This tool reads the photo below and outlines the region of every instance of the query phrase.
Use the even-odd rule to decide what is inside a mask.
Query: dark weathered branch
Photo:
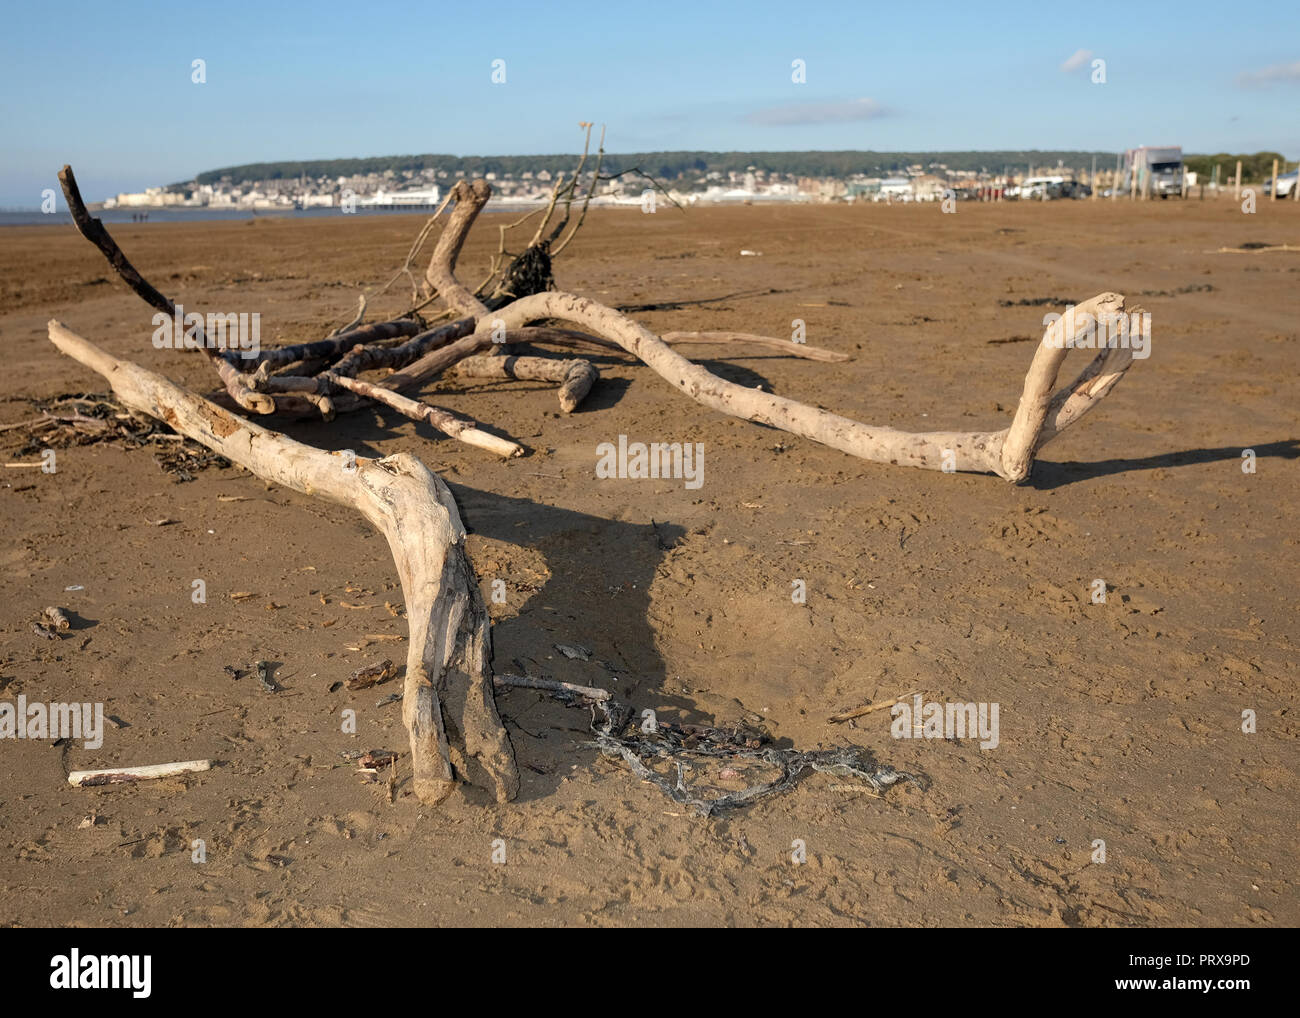
[[[58,175],[70,212],[80,233],[103,253],[118,276],[150,306],[176,320],[176,305],[140,275],[98,219],[90,215],[81,196],[72,168],[65,164]],[[242,408],[265,415],[275,411],[275,403],[267,397],[252,392],[239,381],[239,371],[222,352],[211,347],[201,327],[196,327],[193,332],[200,347],[213,363],[229,394]]]

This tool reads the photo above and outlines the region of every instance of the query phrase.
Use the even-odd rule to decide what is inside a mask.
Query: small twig
[[[918,689],[908,693],[902,694],[890,700],[851,709],[834,715],[827,719],[829,723],[840,723],[891,707],[897,703],[901,703],[920,692]]]
[[[607,691],[592,687],[554,680],[521,676],[496,674],[493,682],[499,687],[512,687],[527,688],[578,695],[597,702],[610,700],[611,694]]]

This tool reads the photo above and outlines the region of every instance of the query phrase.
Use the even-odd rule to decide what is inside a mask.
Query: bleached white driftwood
[[[455,276],[456,260],[471,226],[491,195],[491,185],[483,180],[456,184],[456,210],[440,237],[425,277],[452,311],[475,319],[474,333],[419,358],[381,383],[396,388],[432,377],[454,364],[493,348],[492,336],[527,330],[531,323],[560,321],[576,324],[586,333],[617,344],[697,402],[724,413],[799,435],[866,460],[944,471],[989,472],[1016,483],[1027,478],[1038,449],[1093,408],[1120,380],[1134,361],[1130,348],[1103,348],[1072,384],[1054,392],[1057,374],[1077,335],[1093,321],[1124,313],[1124,296],[1106,292],[1076,306],[1073,319],[1061,318],[1047,328],[1026,376],[1021,401],[1009,427],[989,432],[910,432],[867,424],[780,396],[730,382],[683,357],[660,337],[622,313],[589,298],[558,291],[535,292],[490,311]],[[553,339],[574,341],[566,329],[546,329]],[[1076,335],[1063,336],[1067,320],[1077,322]]]
[[[152,765],[120,767],[92,770],[71,771],[67,779],[72,786],[86,787],[157,779],[210,770],[211,760],[193,760]]]
[[[990,432],[906,432],[886,427],[868,425],[784,397],[732,383],[687,360],[641,324],[589,298],[553,291],[526,296],[494,312],[492,322],[480,320],[475,334],[460,343],[483,342],[489,327],[517,329],[537,320],[562,320],[614,341],[697,402],[729,415],[769,425],[868,460],[942,471],[949,462],[954,470],[993,473],[1015,482],[1027,478],[1036,450],[1084,415],[1109,392],[1133,363],[1130,348],[1104,348],[1072,384],[1053,394],[1057,374],[1075,336],[1062,337],[1065,317],[1049,326],[1032,360],[1017,413],[1008,429]],[[1124,297],[1105,292],[1077,306],[1075,320],[1086,328],[1087,318],[1124,312]]]
[[[266,480],[352,507],[367,517],[386,537],[398,569],[409,621],[409,644],[402,712],[410,736],[416,793],[423,802],[438,803],[450,793],[456,781],[444,717],[454,726],[464,758],[458,761],[468,775],[467,759],[477,760],[499,802],[514,798],[519,782],[512,746],[496,711],[490,668],[490,638],[487,613],[464,549],[465,531],[450,490],[423,463],[404,452],[378,460],[308,447],[233,414],[153,372],[114,357],[54,320],[48,326],[51,341],[65,354],[102,374],[125,406],[149,414]]]

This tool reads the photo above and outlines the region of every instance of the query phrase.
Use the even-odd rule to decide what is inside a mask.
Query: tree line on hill
[[[1095,157],[1098,170],[1113,169],[1117,154],[1104,152],[1023,150],[1019,151],[908,152],[840,151],[764,152],[695,152],[605,153],[601,172],[612,174],[636,168],[664,182],[751,170],[798,177],[848,178],[855,175],[886,176],[903,173],[909,166],[931,167],[938,163],[954,171],[983,171],[991,174],[1059,165],[1073,169],[1089,170]],[[482,177],[490,173],[518,178],[525,172],[571,173],[577,160],[573,154],[492,156],[461,156],[425,154],[254,163],[205,171],[194,179],[199,185],[225,182],[235,185],[262,181],[348,177],[395,172],[445,171],[448,176]],[[1243,161],[1243,181],[1259,181],[1271,176],[1273,159],[1287,166],[1279,152],[1261,152],[1250,154],[1185,155],[1186,168],[1208,181],[1219,164],[1224,184],[1234,176],[1237,159]],[[172,189],[187,187],[188,183],[171,185]]]
[[[1235,154],[1221,153],[1213,155],[1186,155],[1184,161],[1187,171],[1197,173],[1200,180],[1207,182],[1212,179],[1215,166],[1220,166],[1220,184],[1225,185],[1235,177],[1237,159],[1242,161],[1242,181],[1259,182],[1272,176],[1274,159],[1278,161],[1280,174],[1287,164],[1279,152],[1259,152],[1252,154]]]
[[[902,173],[908,166],[942,164],[952,170],[972,170],[1000,174],[1005,169],[1062,165],[1073,168],[1088,168],[1095,155],[1100,168],[1114,164],[1115,153],[1028,150],[985,152],[876,152],[870,151],[714,152],[696,151],[605,154],[601,172],[615,173],[636,168],[665,182],[714,172],[727,173],[754,170],[799,177],[849,177],[857,174],[883,176]],[[449,176],[481,177],[489,173],[518,178],[523,172],[571,173],[576,163],[575,155],[462,156],[428,154],[336,159],[264,162],[214,169],[197,175],[199,185],[226,181],[235,185],[257,181],[348,177],[392,172],[446,171]]]

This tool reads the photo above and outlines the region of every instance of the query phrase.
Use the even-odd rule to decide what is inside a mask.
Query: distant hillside
[[[1001,172],[1004,167],[1046,166],[1089,167],[1095,154],[1098,168],[1114,168],[1115,152],[1029,151],[902,152],[844,151],[764,152],[681,152],[605,153],[604,172],[618,172],[636,167],[664,181],[711,172],[743,172],[749,169],[799,176],[844,178],[855,174],[886,175],[903,171],[909,165],[945,164],[949,169]],[[231,184],[280,179],[358,176],[373,173],[433,170],[476,177],[488,173],[515,176],[527,171],[571,172],[577,162],[574,154],[515,156],[463,156],[424,154],[338,159],[265,162],[210,170],[197,175],[198,184],[214,184],[226,178]]]
[[[1221,167],[1221,183],[1227,184],[1235,175],[1237,159],[1243,162],[1243,181],[1256,182],[1271,177],[1273,161],[1277,160],[1282,170],[1286,169],[1288,164],[1278,152],[1260,152],[1252,154],[1235,154],[1221,153],[1213,155],[1184,155],[1185,164],[1188,170],[1197,173],[1206,179],[1210,178],[1216,165]]]

